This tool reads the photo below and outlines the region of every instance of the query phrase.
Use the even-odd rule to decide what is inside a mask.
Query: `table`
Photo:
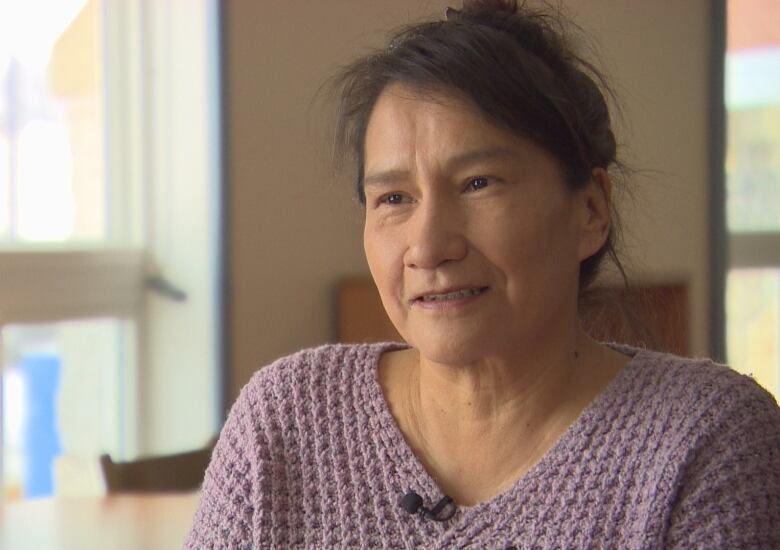
[[[0,507],[0,547],[4,550],[93,550],[177,549],[181,547],[185,536],[191,524],[198,501],[198,492],[177,494],[123,494],[100,497],[36,499],[5,504]]]

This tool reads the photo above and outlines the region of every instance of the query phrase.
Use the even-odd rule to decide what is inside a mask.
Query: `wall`
[[[254,370],[279,356],[329,340],[332,329],[334,283],[343,275],[368,272],[362,256],[359,207],[353,202],[348,183],[332,181],[321,107],[314,99],[319,87],[341,64],[381,43],[386,30],[404,22],[441,15],[448,1],[414,0],[369,3],[357,0],[304,1],[300,0],[231,0],[224,3],[227,168],[229,263],[229,323],[227,336],[231,401]],[[617,84],[627,122],[621,134],[630,163],[641,171],[633,180],[633,200],[624,207],[624,218],[631,229],[627,242],[633,276],[645,280],[685,280],[691,284],[692,352],[707,354],[707,161],[708,3],[704,0],[644,2],[570,0],[567,5],[580,24],[598,40],[604,65]]]

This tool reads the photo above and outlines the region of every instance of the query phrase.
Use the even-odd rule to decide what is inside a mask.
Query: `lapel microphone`
[[[410,489],[407,493],[403,495],[399,501],[399,506],[407,512],[411,514],[420,513],[425,519],[441,522],[446,521],[453,517],[457,508],[452,498],[446,495],[442,498],[430,509],[424,506],[422,497],[417,493]]]

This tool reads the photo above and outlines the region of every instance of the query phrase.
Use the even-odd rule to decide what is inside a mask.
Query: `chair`
[[[627,289],[619,287],[597,287],[589,291],[580,304],[583,328],[595,339],[608,342],[617,342],[684,355],[688,353],[689,322],[688,305],[688,289],[685,283],[669,282],[658,284],[646,284]],[[386,315],[377,290],[372,280],[368,276],[343,279],[336,288],[336,342],[353,342],[400,341],[401,338]]]
[[[107,453],[99,457],[107,493],[126,492],[181,492],[198,490],[203,480],[216,439],[212,439],[207,446],[201,449],[175,454],[149,457],[127,462],[114,462]]]

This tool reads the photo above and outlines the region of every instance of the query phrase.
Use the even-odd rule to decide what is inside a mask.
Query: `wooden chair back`
[[[127,462],[114,462],[109,455],[105,454],[100,457],[100,463],[108,493],[127,492],[180,492],[197,490],[202,483],[216,440],[212,440],[206,448],[175,454],[149,457]]]
[[[588,292],[580,304],[582,322],[586,331],[595,339],[608,342],[616,342],[684,355],[688,352],[688,287],[682,283],[638,285],[628,289],[617,287],[600,287]],[[340,342],[369,342],[402,340],[386,315],[374,283],[368,276],[342,280],[337,287],[336,340]]]

